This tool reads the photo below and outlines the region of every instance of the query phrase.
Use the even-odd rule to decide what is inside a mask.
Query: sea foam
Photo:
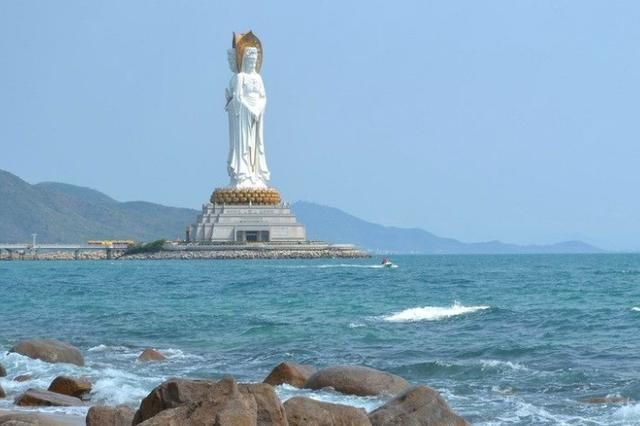
[[[640,307],[634,307],[630,310],[637,312],[640,312]]]
[[[448,307],[427,306],[407,309],[382,318],[386,321],[395,322],[434,321],[456,316],[467,314],[491,308],[488,306],[483,305],[475,306],[465,306],[455,302],[452,306]]]

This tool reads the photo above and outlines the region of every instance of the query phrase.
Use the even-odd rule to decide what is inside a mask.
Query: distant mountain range
[[[53,243],[86,241],[94,239],[130,239],[142,241],[183,238],[186,225],[194,222],[199,212],[192,209],[168,207],[148,202],[119,202],[96,190],[67,184],[46,182],[32,185],[10,173],[0,170],[0,242],[29,242],[33,233],[38,233],[38,241]],[[476,243],[465,243],[454,239],[439,237],[424,230],[382,226],[362,220],[338,209],[307,202],[295,202],[291,207],[301,223],[306,226],[308,239],[323,240],[338,243],[352,243],[375,252],[388,253],[461,254],[516,253],[595,253],[603,251],[582,241],[570,241],[549,245],[536,245],[522,246],[495,241]]]

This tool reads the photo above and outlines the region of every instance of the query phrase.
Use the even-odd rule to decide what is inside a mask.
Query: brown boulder
[[[300,426],[304,425],[323,426],[371,426],[365,410],[350,406],[323,402],[304,397],[293,397],[285,402],[284,406],[286,413],[289,426]]]
[[[317,370],[315,367],[311,366],[288,362],[283,362],[274,368],[268,376],[264,379],[263,383],[266,383],[275,386],[285,383],[298,388],[302,388],[310,376],[314,374]]]
[[[51,383],[48,389],[50,391],[83,399],[92,389],[92,383],[86,378],[75,378],[64,376],[57,376]]]
[[[21,406],[78,406],[82,405],[82,401],[78,398],[53,392],[33,389],[28,389],[27,391],[15,399],[15,404]]]
[[[247,393],[241,391],[233,378],[229,377],[223,379],[218,382],[206,381],[172,379],[162,384],[152,391],[143,401],[133,420],[133,424],[141,424],[145,426],[202,425],[210,425],[249,426],[257,424],[258,410],[256,400]]]
[[[158,361],[163,361],[167,359],[162,353],[151,348],[147,348],[143,350],[143,352],[138,356],[137,360],[141,362]]]
[[[28,357],[52,363],[69,363],[84,367],[84,359],[82,354],[79,349],[69,344],[57,340],[41,339],[36,339],[32,340],[27,340],[20,342],[8,352],[15,352]]]
[[[312,389],[318,389],[330,387],[341,393],[363,396],[386,394],[387,395],[394,395],[404,391],[409,387],[409,383],[404,379],[396,375],[377,370],[367,367],[346,365],[348,366],[336,366],[327,368],[320,370],[311,376],[304,385],[305,388]]]
[[[6,394],[3,388],[0,385],[0,398],[5,398],[6,396]]]
[[[53,414],[37,413],[3,412],[5,413],[0,413],[0,426],[67,426],[80,424],[74,416],[72,420],[71,416]]]
[[[257,425],[262,426],[272,425],[273,426],[286,426],[287,423],[285,410],[281,402],[274,389],[271,385],[264,383],[258,383],[254,384],[242,384],[238,385],[240,392],[251,397],[255,400],[257,407]]]
[[[146,397],[142,401],[135,415],[133,424],[137,424],[153,417],[164,410],[176,408],[191,403],[195,403],[205,401],[221,401],[239,392],[237,384],[234,379],[229,376],[217,382],[209,380],[170,379],[159,385]]]
[[[7,373],[5,368],[1,363],[0,366],[0,377],[4,377],[7,376]]]
[[[185,425],[200,426],[257,426],[256,407],[255,401],[240,393],[235,393],[233,397],[219,403],[208,401],[203,401],[196,403],[191,403],[175,408],[166,410],[138,425],[142,426],[181,426]]]
[[[287,426],[284,409],[273,388],[266,384],[242,384],[238,385],[232,377],[227,377],[217,382],[208,380],[197,380],[171,379],[158,386],[142,401],[133,421],[133,425],[142,423],[156,426],[174,424],[200,424],[197,419],[206,418],[213,415],[212,419],[234,419],[231,425],[240,425],[249,420],[258,425]]]
[[[122,405],[117,407],[105,406],[94,406],[89,409],[86,418],[86,426],[131,426],[135,412],[127,406]]]
[[[373,426],[394,426],[398,425],[409,426],[466,426],[470,424],[451,410],[445,401],[438,392],[426,386],[422,385],[413,387],[402,393],[369,414],[369,419]]]

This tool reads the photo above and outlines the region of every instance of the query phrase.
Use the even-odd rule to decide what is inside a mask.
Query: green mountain
[[[83,242],[94,239],[131,239],[145,241],[163,238],[181,238],[184,234],[185,226],[195,220],[197,211],[189,209],[168,207],[146,202],[119,202],[93,189],[58,183],[43,183],[32,185],[5,171],[0,170],[0,242],[31,242],[31,233],[38,233],[38,241],[51,243],[72,242]]]
[[[32,185],[10,173],[0,170],[0,243],[30,242],[32,233],[38,233],[38,241],[51,243],[80,242],[96,239],[130,239],[140,241],[149,241],[159,239],[181,239],[184,235],[185,226],[195,221],[198,211],[190,209],[169,207],[146,202],[119,202],[96,190],[67,184],[46,182]],[[398,253],[459,254],[466,253],[599,253],[600,249],[579,241],[573,241],[541,246],[520,246],[497,241],[478,243],[464,243],[454,239],[440,237],[423,230],[381,226],[355,217],[338,209],[307,202],[295,202],[291,207],[300,222],[306,226],[308,238],[339,243],[352,243],[375,252]]]

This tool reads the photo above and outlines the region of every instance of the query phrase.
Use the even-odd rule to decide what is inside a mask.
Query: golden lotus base
[[[210,199],[211,203],[218,204],[240,205],[242,204],[265,205],[276,205],[280,204],[281,200],[280,194],[276,189],[272,188],[257,189],[255,188],[245,188],[241,189],[235,188],[217,188],[213,193]]]

